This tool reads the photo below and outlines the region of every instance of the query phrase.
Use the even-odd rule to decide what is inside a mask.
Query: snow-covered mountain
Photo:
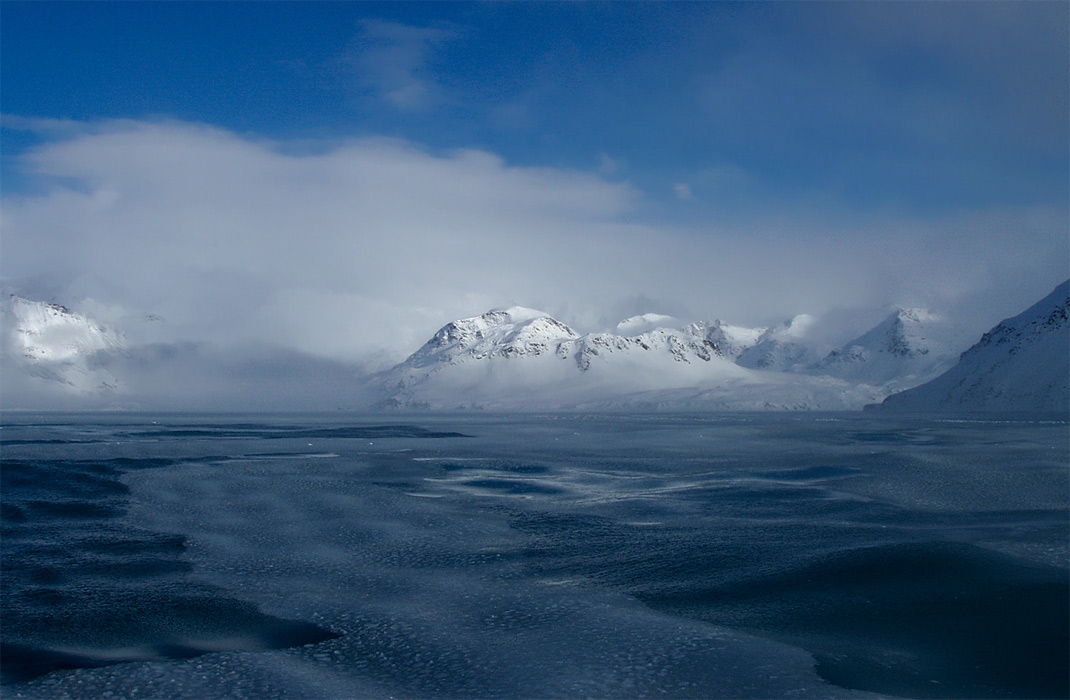
[[[560,342],[580,338],[573,330],[542,312],[521,307],[491,311],[481,316],[454,321],[443,327],[420,349],[408,358],[404,365],[413,368],[438,367],[444,364],[456,364],[467,359],[476,360],[499,357],[539,356],[554,351]]]
[[[741,352],[737,361],[741,366],[756,369],[778,371],[788,371],[801,370],[818,359],[810,337],[816,318],[807,314],[800,314],[781,324],[763,330],[752,345]]]
[[[123,336],[115,330],[96,322],[87,316],[60,305],[10,296],[3,309],[4,323],[3,353],[6,364],[12,363],[38,379],[61,385],[76,393],[85,394],[115,391],[120,382],[102,365],[108,357],[124,350],[126,345]]]
[[[716,319],[713,323],[700,322],[688,327],[689,331],[695,334],[704,336],[710,343],[714,351],[722,357],[736,361],[743,353],[757,344],[765,331],[765,328],[749,328],[731,325]]]
[[[270,345],[214,344],[200,341],[137,342],[138,330],[163,320],[136,312],[124,314],[112,323],[101,323],[91,310],[105,307],[86,297],[67,306],[10,295],[0,299],[0,381],[5,409],[89,409],[246,410],[306,410],[333,407],[353,408],[365,402],[360,395],[367,374],[360,365],[314,357]]]
[[[627,336],[637,335],[658,328],[668,328],[677,327],[684,324],[680,319],[667,315],[654,313],[647,313],[633,316],[618,323],[615,330],[617,334]]]
[[[716,355],[702,337],[676,335],[659,328],[632,337],[603,333],[584,336],[542,312],[521,307],[512,307],[449,323],[404,362],[381,377],[388,393],[387,404],[447,408],[460,406],[507,405],[526,403],[567,403],[579,400],[601,383],[600,395],[605,395],[613,383],[622,382],[621,391],[652,388],[651,381],[682,385],[696,378],[686,370],[696,362],[707,363]],[[607,364],[629,366],[626,377],[598,371]],[[732,371],[731,363],[724,363],[728,372]]]
[[[887,387],[894,390],[913,386],[932,378],[952,366],[953,358],[946,345],[947,325],[942,317],[926,309],[901,308],[896,310],[882,322],[864,334],[833,350],[808,370],[814,373],[837,377],[853,382]]]
[[[676,408],[754,409],[761,408],[855,408],[882,395],[871,387],[858,388],[838,379],[749,369],[733,361],[757,343],[764,329],[747,329],[718,322],[693,324],[677,329],[658,327],[633,335],[598,333],[582,335],[544,313],[518,306],[448,323],[406,361],[378,377],[384,394],[383,407],[534,409],[563,408],[621,408],[655,405]],[[632,318],[623,327],[639,327]]]
[[[1069,411],[1070,404],[1070,279],[1055,288],[1052,293],[1017,316],[1005,320],[983,335],[979,342],[962,354],[958,363],[945,373],[927,383],[888,397],[881,406],[885,409],[911,411]]]
[[[449,323],[402,363],[370,377],[355,365],[327,364],[265,348],[215,348],[195,343],[129,342],[120,331],[78,310],[11,295],[0,304],[5,397],[28,397],[23,403],[37,406],[36,393],[100,398],[95,405],[152,402],[164,394],[190,403],[207,396],[214,406],[236,392],[255,402],[284,385],[286,393],[324,398],[328,386],[353,399],[332,399],[332,404],[434,409],[479,408],[506,410],[667,410],[856,409],[932,378],[952,364],[952,353],[964,347],[945,318],[921,309],[900,309],[845,344],[851,326],[803,315],[769,328],[747,328],[719,320],[689,323],[674,317],[651,313],[632,317],[616,325],[615,332],[581,333],[543,312],[522,307],[500,309]],[[996,327],[962,358],[959,366],[925,387],[897,394],[886,406],[986,410],[1066,406],[1067,376],[1066,284],[1036,307]]]

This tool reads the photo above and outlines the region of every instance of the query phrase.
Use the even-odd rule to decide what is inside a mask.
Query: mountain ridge
[[[1070,412],[1070,279],[1057,286],[1050,294],[1017,315],[1003,320],[983,335],[980,340],[961,354],[958,363],[931,381],[890,396],[880,405],[883,410],[914,411],[1047,411]]]
[[[654,327],[635,334],[591,333],[583,335],[541,311],[516,307],[449,322],[408,359],[377,377],[383,392],[378,407],[465,408],[506,408],[625,407],[629,405],[671,405],[679,408],[754,409],[852,409],[885,397],[896,385],[871,370],[868,375],[856,367],[851,378],[825,371],[810,337],[816,318],[803,314],[773,328],[745,328],[720,321],[702,321],[675,328],[657,327],[659,321],[679,321],[672,317],[651,313],[629,318],[616,326],[631,332],[653,323]],[[911,360],[912,378],[939,360],[922,334],[903,325],[935,322],[938,317],[926,311],[898,309],[889,319],[856,340],[878,353]],[[861,367],[869,357],[853,362]],[[660,400],[658,392],[669,392]]]
[[[582,333],[545,312],[519,305],[449,322],[400,363],[376,372],[349,364],[351,408],[479,408],[509,410],[853,410],[888,399],[892,409],[910,399],[909,390],[946,373],[955,365],[954,351],[964,346],[949,319],[924,308],[895,308],[880,321],[844,343],[851,325],[842,315],[828,320],[803,314],[769,327],[734,326],[722,320],[690,322],[654,312],[635,315],[615,325],[616,332]],[[227,379],[247,392],[248,377],[268,374],[256,369],[257,357],[282,357],[278,353],[228,359],[226,348],[183,351],[180,345],[131,344],[120,330],[63,305],[9,296],[0,306],[4,318],[2,343],[8,389],[60,391],[75,397],[121,395],[124,401],[151,401],[152,389],[174,383],[175,372],[196,370],[191,386],[210,388],[222,378],[209,364],[223,359]],[[969,365],[982,350],[1032,359],[988,369],[1029,390],[1003,384],[948,402],[930,394],[928,404],[968,408],[984,393],[993,407],[1020,405],[1006,397],[1017,396],[1047,406],[1065,405],[1066,383],[1057,376],[1038,388],[1032,367],[1066,364],[1068,294],[1061,298],[1047,297],[1044,315],[1036,306],[995,326],[958,360]],[[280,383],[295,383],[301,374],[339,378],[343,384],[330,386],[334,396],[345,391],[345,368],[295,356],[296,364]]]

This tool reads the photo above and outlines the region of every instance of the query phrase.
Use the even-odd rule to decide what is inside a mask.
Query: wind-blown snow
[[[988,332],[973,346],[963,353],[958,363],[944,374],[923,385],[888,397],[882,405],[885,409],[919,411],[964,410],[973,411],[1069,411],[1070,405],[1070,284],[1069,280],[1054,289],[1052,293],[1017,316],[1004,320]]]

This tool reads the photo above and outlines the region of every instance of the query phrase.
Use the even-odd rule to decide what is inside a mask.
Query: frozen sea
[[[1042,416],[930,418],[859,414],[573,415],[229,415],[8,413],[2,419],[2,697],[7,698],[838,698],[1026,698],[1068,697],[1070,427],[1066,421]]]

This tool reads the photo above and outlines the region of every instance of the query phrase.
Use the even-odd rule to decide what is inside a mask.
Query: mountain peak
[[[817,319],[809,314],[799,314],[778,325],[770,327],[761,332],[754,344],[743,351],[737,361],[740,365],[751,368],[764,370],[787,371],[806,365],[814,360],[813,351],[807,342],[809,334]]]
[[[895,387],[912,385],[932,377],[948,367],[952,359],[944,345],[934,339],[946,325],[942,317],[927,309],[915,308],[896,308],[877,325],[862,335],[829,352],[822,360],[811,367],[811,371],[857,382]]]
[[[716,354],[734,361],[744,352],[755,345],[767,328],[750,328],[732,325],[718,319],[712,322],[703,322],[692,324],[685,329],[692,334],[704,336],[708,340]]]
[[[899,320],[905,323],[919,323],[939,321],[941,316],[930,310],[923,308],[898,307],[892,315]]]
[[[491,310],[479,317],[488,323],[493,325],[512,324],[520,323],[551,316],[543,311],[515,305],[507,308],[498,308]]]
[[[538,355],[553,351],[552,345],[563,340],[580,338],[575,331],[543,312],[525,307],[514,306],[489,311],[479,316],[456,320],[445,325],[421,348],[407,359],[404,365],[410,367],[426,367],[457,363],[470,359],[481,359],[492,356],[512,357],[531,354]]]
[[[45,361],[68,361],[97,352],[123,348],[124,342],[121,335],[99,324],[92,319],[57,303],[29,300],[13,295],[10,300],[10,308],[15,320],[15,333],[26,359]]]
[[[29,300],[12,294],[3,313],[11,315],[10,335],[5,338],[4,346],[13,350],[15,355],[12,359],[26,367],[33,376],[62,385],[77,393],[88,394],[111,391],[117,388],[118,382],[107,370],[99,366],[97,361],[111,354],[122,352],[126,346],[125,338],[118,332],[100,324],[89,317],[57,303]]]
[[[488,406],[556,405],[560,402],[580,402],[636,391],[688,388],[701,381],[743,379],[748,373],[721,354],[706,336],[707,325],[695,324],[685,329],[670,329],[661,324],[674,318],[651,313],[632,318],[629,330],[651,325],[656,327],[633,334],[595,333],[581,336],[568,326],[543,313],[521,307],[494,310],[480,316],[449,323],[406,361],[381,375],[385,405]]]
[[[982,336],[978,342],[961,355],[958,364],[930,382],[888,397],[882,406],[890,409],[919,411],[952,410],[990,411],[995,410],[1025,411],[1050,410],[1064,412],[1070,409],[1070,338],[1070,280],[1059,285],[1046,297],[1016,316],[1004,320]]]
[[[794,335],[802,335],[806,333],[816,321],[816,317],[806,313],[800,314],[793,317],[784,324],[784,332],[788,332]]]

